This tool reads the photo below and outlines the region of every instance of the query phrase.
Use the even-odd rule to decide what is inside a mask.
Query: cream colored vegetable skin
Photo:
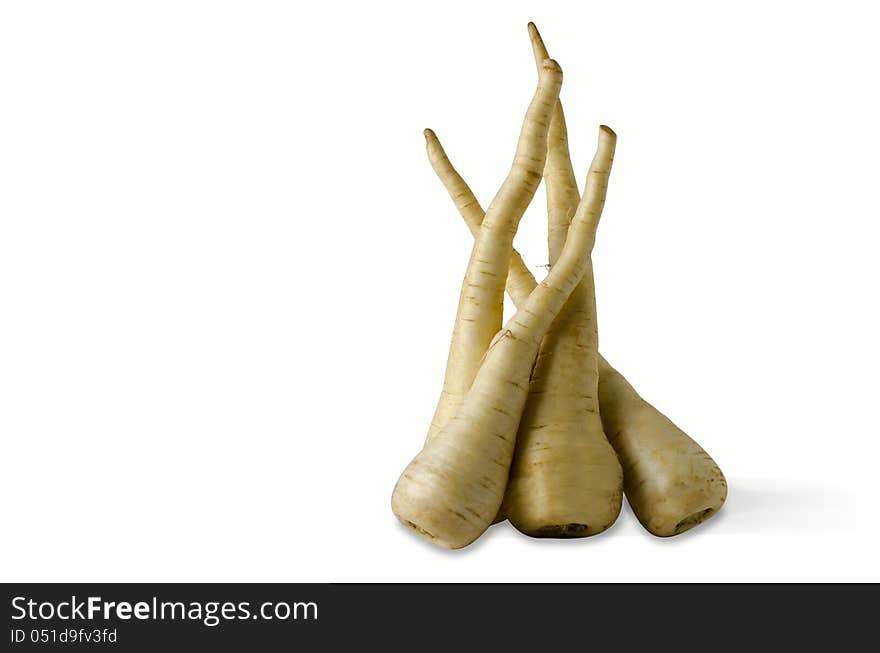
[[[602,427],[621,465],[626,496],[640,522],[654,535],[669,536],[684,532],[716,513],[727,497],[727,483],[720,469],[701,447],[640,396],[596,350],[595,309],[590,258],[599,212],[584,209],[597,199],[589,184],[578,203],[557,87],[551,104],[533,101],[521,137],[512,174],[519,166],[520,200],[505,202],[506,208],[497,210],[497,196],[485,218],[476,198],[449,161],[433,131],[424,132],[431,163],[476,238],[462,294],[444,390],[427,443],[400,477],[392,498],[393,511],[403,523],[438,545],[453,548],[465,546],[481,534],[495,515],[505,489],[518,427],[524,454],[519,459],[537,463],[524,470],[514,469],[507,498],[541,509],[511,510],[518,528],[530,534],[560,536],[590,534],[591,525],[606,523],[601,517],[588,518],[547,508],[569,504],[574,488],[583,488],[581,476],[603,479],[589,464],[566,466],[566,457],[542,459],[543,442],[522,437],[526,429],[539,433],[542,421],[527,408],[531,364],[536,362],[532,384],[540,396],[542,386],[562,396],[573,394],[571,404],[594,416],[597,395]],[[539,285],[512,246],[513,233],[542,171],[547,184],[551,262],[561,246],[563,251],[545,280]],[[492,341],[480,362],[492,322],[501,320],[500,291],[504,284],[519,310]],[[550,62],[535,27],[529,28],[543,80]],[[553,322],[570,321],[559,333],[577,333],[567,354],[550,329]],[[617,502],[595,495],[595,504],[609,506],[607,524],[615,519],[620,501],[618,491]],[[491,298],[488,307],[465,295],[479,278],[481,298]],[[590,177],[608,176],[597,155]],[[484,279],[474,276],[480,266],[495,273]],[[599,149],[614,133],[603,127]],[[550,404],[547,413],[559,424],[558,408]],[[620,474],[606,477],[608,488],[619,482]],[[540,349],[547,352],[547,361],[534,361]],[[573,204],[577,203],[577,216],[568,227]],[[542,133],[547,142],[536,144],[535,135]],[[592,452],[582,457],[599,460],[603,457]],[[571,361],[581,356],[587,359],[586,365]],[[557,444],[568,441],[568,436],[554,438]],[[542,380],[542,365],[547,366],[548,375]],[[561,370],[549,366],[555,358]],[[583,455],[575,449],[571,459]]]
[[[719,467],[704,449],[656,409],[638,395],[626,379],[604,360],[600,360],[599,398],[602,409],[601,414],[606,433],[623,466],[625,490],[628,501],[640,522],[652,534],[663,537],[677,535],[703,522],[719,510],[727,497],[727,482]]]
[[[598,386],[598,335],[592,266],[589,260],[583,279],[573,292],[542,343],[533,372],[527,401],[520,426],[507,490],[501,511],[519,531],[535,537],[583,537],[600,533],[614,523],[621,509],[623,490],[622,472],[614,451],[605,438],[599,413]],[[561,102],[557,102],[549,128],[544,178],[547,192],[548,240],[551,269],[564,245],[572,216],[578,207],[578,191],[570,159],[566,126]],[[616,141],[610,131],[602,131],[598,149],[588,172],[582,209],[602,212]],[[537,65],[548,56],[537,29],[530,22],[529,32]]]
[[[462,288],[443,394],[426,444],[400,477],[392,495],[392,510],[403,523],[438,545],[455,549],[469,544],[487,528],[501,503],[511,460],[515,435],[525,398],[529,374],[540,340],[584,270],[578,264],[589,240],[583,237],[571,247],[569,269],[544,282],[532,292],[522,309],[499,331],[505,285],[514,236],[520,219],[539,183],[544,163],[547,129],[562,81],[562,70],[550,59],[543,62],[538,87],[525,117],[510,174],[488,209],[471,254]],[[497,318],[494,340],[480,339]],[[469,365],[473,365],[473,383],[465,383]]]
[[[598,360],[599,384],[599,406],[604,430],[616,452],[623,469],[625,494],[639,521],[653,534],[663,536],[679,534],[706,520],[718,511],[726,498],[727,485],[721,470],[699,445],[677,427],[661,412],[640,398],[623,376],[600,354]],[[432,133],[428,139],[428,152],[431,163],[473,235],[478,235],[483,211],[466,183],[453,167],[436,136]],[[512,254],[507,286],[508,293],[517,307],[521,307],[537,282],[515,249]],[[669,444],[675,455],[672,459],[657,453]],[[658,457],[667,460],[666,464],[657,465]],[[646,480],[649,474],[656,475],[655,481]],[[679,478],[670,476],[679,472],[685,475]],[[671,494],[666,496],[667,488],[671,488]],[[645,464],[638,463],[644,457]]]
[[[504,281],[508,273],[513,238],[519,223],[538,186],[544,159],[543,144],[546,138],[549,114],[558,96],[562,73],[557,63],[547,59],[543,64],[538,86],[525,118],[511,169],[486,212],[482,230],[486,233],[475,241],[462,288],[448,358],[443,388],[427,437],[428,441],[445,426],[456,412],[473,381],[489,344],[502,325]]]
[[[494,340],[485,356],[470,390],[450,423],[432,438],[404,472],[397,484],[392,499],[393,510],[401,521],[435,543],[450,548],[459,548],[473,542],[489,525],[499,509],[504,494],[519,421],[527,397],[530,373],[542,339],[583,275],[594,243],[599,213],[584,200],[571,224],[566,242],[557,264],[532,292]],[[603,138],[613,140],[613,132],[603,126]],[[485,235],[482,229],[477,239]]]

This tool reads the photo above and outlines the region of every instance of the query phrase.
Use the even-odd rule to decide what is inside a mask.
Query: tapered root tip
[[[541,65],[543,60],[549,57],[546,47],[537,28],[533,22],[528,23],[528,30],[532,48],[536,64],[540,71]]]
[[[446,155],[438,138],[433,130],[427,127],[423,132],[427,154],[433,166],[435,164],[435,160],[443,159]]]
[[[598,140],[598,147],[599,151],[609,151],[613,152],[616,148],[617,136],[615,132],[606,125],[601,125],[600,128]]]
[[[535,51],[536,57],[540,58],[544,58],[548,57],[547,50],[539,31],[534,23],[530,22],[528,25],[528,29],[530,40]]]

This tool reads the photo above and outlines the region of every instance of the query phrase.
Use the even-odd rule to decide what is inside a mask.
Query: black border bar
[[[559,650],[609,646],[625,651],[646,645],[658,650],[701,650],[715,645],[762,650],[771,646],[859,650],[874,647],[872,629],[880,611],[880,587],[876,584],[246,584],[4,584],[6,629],[1,650],[101,650],[124,651],[201,650],[292,650],[301,645],[313,650],[364,649],[423,651],[446,647],[453,651],[469,651],[478,646]],[[90,619],[49,619],[52,608],[63,603],[62,615],[67,616],[73,596],[79,604],[94,596],[96,610],[111,602],[107,616],[99,612]],[[180,618],[180,612],[161,620],[145,614],[160,602],[198,606],[193,618]],[[235,604],[234,617],[209,626],[204,616],[225,604]],[[34,610],[43,602],[45,619],[18,618],[29,599]],[[96,634],[115,631],[115,641],[80,641],[86,631]],[[118,604],[141,605],[141,620],[123,610],[121,619],[115,611]],[[296,606],[298,618],[284,618],[290,605]],[[252,614],[267,604],[267,618]],[[249,606],[245,612],[237,611],[243,602]]]

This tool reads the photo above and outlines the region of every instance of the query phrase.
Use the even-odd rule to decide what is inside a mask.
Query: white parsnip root
[[[602,419],[606,433],[623,466],[626,497],[637,518],[650,533],[662,537],[680,534],[703,522],[718,511],[727,498],[727,482],[720,468],[704,449],[655,408],[639,396],[625,378],[601,358],[599,392]]]
[[[518,530],[535,537],[582,537],[600,533],[614,523],[621,509],[623,490],[622,471],[614,451],[605,438],[599,413],[598,388],[598,335],[592,265],[588,259],[585,273],[542,343],[532,376],[528,398],[517,437],[517,444],[502,512]],[[549,256],[552,270],[564,245],[573,213],[577,210],[602,211],[616,142],[609,131],[602,131],[598,148],[588,173],[583,202],[578,203],[578,192],[570,158],[565,121],[560,100],[556,105],[549,129],[544,177],[547,192]],[[535,26],[529,23],[529,31],[537,64],[549,55]]]
[[[428,441],[445,426],[456,412],[473,381],[482,358],[502,324],[503,296],[513,238],[520,220],[536,191],[545,159],[545,143],[550,112],[557,100],[562,78],[561,70],[556,62],[548,59],[543,62],[537,90],[526,114],[511,170],[486,212],[480,236],[476,239],[461,290],[457,316],[453,331],[443,388],[428,434]]]
[[[443,391],[425,447],[401,475],[392,496],[392,509],[402,522],[441,546],[456,548],[469,544],[489,526],[503,498],[517,426],[527,390],[529,373],[541,338],[561,305],[558,294],[568,295],[567,278],[558,278],[558,286],[536,289],[526,302],[525,315],[517,315],[500,331],[505,286],[514,235],[519,222],[538,185],[544,165],[547,127],[561,87],[562,73],[557,63],[548,59],[543,62],[538,87],[527,112],[510,173],[486,213],[474,246],[462,287]],[[583,273],[575,267],[570,272],[574,274]]]

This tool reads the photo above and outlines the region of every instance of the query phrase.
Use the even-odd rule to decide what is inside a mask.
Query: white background
[[[879,580],[876,460],[880,452],[877,411],[880,145],[876,20],[867,3],[638,3],[470,2],[439,3],[96,2],[4,3],[0,12],[0,372],[0,580],[506,581]],[[421,130],[432,126],[484,204],[504,178],[536,77],[526,29],[534,19],[565,72],[563,91],[576,170],[584,176],[601,122],[620,134],[615,169],[594,256],[602,351],[645,396],[705,446],[729,476],[731,498],[716,519],[678,538],[662,540],[645,533],[626,507],[615,526],[596,538],[574,541],[532,540],[503,523],[462,552],[434,549],[398,525],[388,505],[396,477],[421,445],[439,391],[457,297],[472,240],[424,157]],[[522,222],[516,244],[539,276],[546,261],[542,189]]]

